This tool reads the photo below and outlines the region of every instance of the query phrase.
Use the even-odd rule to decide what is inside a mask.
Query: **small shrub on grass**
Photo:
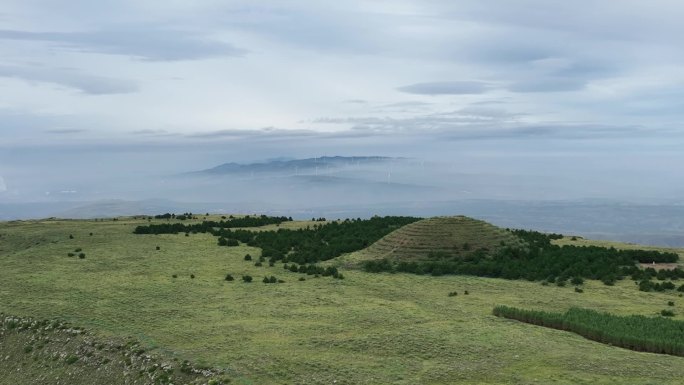
[[[262,266],[262,262],[258,261],[254,264],[254,265],[258,267],[261,267]]]
[[[269,278],[265,276],[262,281],[264,283],[270,283],[270,282]]]
[[[192,273],[190,276],[191,279],[194,279],[195,277],[194,273],[193,275]]]
[[[301,281],[305,281],[306,280],[305,277],[301,277],[297,280]]]
[[[73,257],[76,255],[74,253],[70,252],[67,254],[69,257]]]
[[[190,234],[189,233],[185,233],[185,236],[188,237],[189,237]]]
[[[91,231],[89,234],[89,236],[93,236],[94,235]]]
[[[580,287],[575,287],[574,291],[578,293],[582,293],[584,292],[583,289],[579,288]]]
[[[245,262],[246,261],[250,261],[252,260],[252,256],[250,254],[246,254],[244,257]]]
[[[278,279],[278,283],[285,283],[285,281],[281,279]]]
[[[173,274],[172,277],[173,278],[177,278],[177,274]]]
[[[582,285],[584,283],[584,279],[580,277],[576,276],[577,277],[573,277],[570,282],[571,282],[572,285]]]
[[[74,252],[78,252],[77,253],[82,251],[82,248],[78,248],[74,250]]]
[[[81,253],[77,256],[81,259],[85,259],[86,256],[85,253]]]
[[[272,267],[274,266],[275,262],[272,260],[269,261],[269,266]]]
[[[684,284],[680,285],[677,289],[677,291],[682,292],[684,292]]]
[[[69,236],[69,239],[74,239],[74,237],[71,233]]]
[[[449,292],[448,295],[449,297],[453,297],[458,295],[458,293],[454,291],[455,292]]]
[[[560,287],[565,287],[566,285],[566,281],[564,280],[558,280],[556,283],[557,286]]]
[[[66,357],[65,362],[66,364],[70,365],[78,361],[78,356],[74,355],[70,355]]]
[[[673,311],[671,310],[665,309],[660,312],[661,315],[665,317],[673,317],[675,315]]]
[[[465,290],[464,293],[464,295],[469,295],[469,291],[467,290]]]
[[[234,279],[234,278],[231,274],[227,274],[225,278],[225,281],[233,281]]]
[[[673,301],[668,301],[668,306],[674,306],[675,305]]]
[[[253,278],[251,276],[247,275],[243,275],[242,278],[243,282],[248,283],[252,282]]]

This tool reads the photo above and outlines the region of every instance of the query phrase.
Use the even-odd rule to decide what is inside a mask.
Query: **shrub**
[[[665,309],[660,312],[661,315],[665,317],[673,317],[675,315],[673,311]]]
[[[70,365],[78,361],[78,356],[74,355],[70,355],[65,358],[65,363],[69,365]]]
[[[243,282],[247,283],[252,282],[253,278],[251,276],[247,275],[243,275],[242,278]]]
[[[577,237],[576,236],[572,236],[571,240],[573,241],[577,241]]]
[[[231,274],[227,274],[225,278],[225,281],[233,281],[234,279],[234,278]]]
[[[579,288],[580,287],[575,287],[574,291],[578,293],[582,293],[584,292],[583,289]]]
[[[269,283],[277,283],[277,278],[275,276],[271,276],[269,279]]]
[[[342,273],[338,273],[338,274],[335,278],[339,279],[343,279],[345,278]]]
[[[160,246],[156,246],[156,250],[160,250]]]
[[[172,277],[173,278],[177,278],[177,274],[173,274]]]
[[[464,295],[469,295],[469,291],[467,290],[465,290],[464,293]]]
[[[668,306],[674,306],[675,305],[673,301],[668,301]]]
[[[449,297],[453,297],[458,295],[458,293],[454,291],[455,292],[449,292],[448,295]]]
[[[193,275],[192,273],[190,276],[191,279],[194,279],[195,277],[194,273]]]
[[[300,276],[299,281],[305,281],[306,280],[305,277],[301,277]]]
[[[186,232],[185,235],[187,237],[189,237],[189,233]]]
[[[74,237],[71,233],[69,236],[69,239],[74,239]]]
[[[571,282],[572,285],[582,285],[584,283],[584,279],[580,277],[576,276],[577,277],[573,277],[570,282]]]
[[[281,279],[278,279],[278,283],[285,283],[285,281]]]
[[[81,252],[82,250],[82,248],[77,248],[73,251],[76,252]]]
[[[275,262],[272,260],[269,261],[269,266],[272,267],[274,266]]]
[[[566,286],[566,282],[565,280],[561,280],[559,279],[556,283],[557,286],[560,287],[564,287]]]
[[[70,257],[74,257],[76,255],[73,253],[69,252],[67,255]]]
[[[258,267],[261,267],[262,266],[262,262],[260,261],[256,261],[254,265]]]
[[[81,259],[85,259],[86,256],[85,253],[79,253],[78,257]]]
[[[246,254],[244,257],[245,262],[246,261],[250,261],[252,260],[252,256],[250,254]]]
[[[264,276],[263,280],[261,281],[264,283],[270,283],[270,281],[268,277]]]

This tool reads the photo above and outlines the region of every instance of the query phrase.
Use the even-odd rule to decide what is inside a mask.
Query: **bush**
[[[675,315],[673,311],[665,309],[660,312],[661,315],[665,317],[673,317]]]
[[[77,253],[82,251],[82,248],[78,248],[74,250],[74,252],[78,252]]]
[[[74,236],[70,234],[69,237],[69,239],[74,239]]]
[[[279,280],[276,282],[281,283],[285,283],[285,281],[281,279],[277,279]]]
[[[584,292],[583,289],[579,288],[580,287],[575,287],[574,291],[578,293],[582,293]]]
[[[247,275],[243,275],[242,278],[243,282],[248,283],[252,282],[253,278],[251,276]]]
[[[190,276],[191,279],[194,279],[195,277],[194,273],[193,275],[192,273]]]
[[[225,278],[225,281],[233,281],[234,279],[234,278],[231,274],[227,274]]]
[[[177,274],[173,274],[172,277],[173,278],[177,278],[178,277]]]
[[[76,255],[73,253],[69,252],[67,255],[70,257],[74,257]]]
[[[469,295],[469,291],[467,290],[465,290],[464,293],[464,295]]]
[[[160,246],[156,246],[156,250],[160,250]]]
[[[301,277],[300,276],[299,281],[305,281],[306,280],[305,277]]]
[[[264,283],[270,283],[270,279],[267,277],[265,275],[262,281]]]
[[[559,279],[556,283],[557,286],[560,287],[564,287],[566,286],[566,282],[565,280],[561,280]]]
[[[250,261],[252,260],[252,256],[250,254],[246,254],[244,257],[245,262],[246,261]]]
[[[65,358],[65,363],[69,365],[70,365],[78,361],[78,356],[74,355],[70,355]]]
[[[86,256],[85,253],[79,253],[78,257],[81,259],[85,259]]]
[[[261,261],[257,261],[254,265],[258,267],[261,267],[263,265]]]
[[[674,306],[675,305],[673,301],[668,301],[668,306]]]
[[[449,292],[448,295],[449,297],[453,297],[458,295],[458,293],[454,291],[455,292]]]
[[[584,279],[576,276],[577,277],[573,277],[570,282],[571,282],[572,285],[582,285],[584,283]]]

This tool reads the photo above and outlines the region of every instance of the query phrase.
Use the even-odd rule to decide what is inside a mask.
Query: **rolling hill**
[[[387,258],[396,262],[401,261],[416,261],[450,257],[465,257],[479,250],[493,252],[504,246],[525,247],[525,242],[509,232],[484,221],[464,216],[454,216],[452,217],[436,217],[421,220],[403,227],[394,231],[352,257],[355,261]]]

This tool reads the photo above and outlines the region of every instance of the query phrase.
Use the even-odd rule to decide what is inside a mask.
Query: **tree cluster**
[[[135,234],[168,234],[187,233],[191,232],[196,233],[210,233],[214,235],[220,230],[225,229],[243,227],[258,227],[273,224],[279,224],[287,221],[291,221],[292,217],[272,217],[264,215],[258,216],[249,216],[218,221],[205,221],[195,224],[173,223],[151,224],[144,226],[137,226],[134,231]]]
[[[587,309],[571,308],[565,313],[557,313],[527,310],[504,306],[496,306],[493,311],[494,315],[546,327],[574,332],[588,339],[629,349],[639,351],[684,356],[684,322],[657,317],[647,317],[638,315],[628,316],[618,316],[607,313],[602,313]],[[675,314],[668,310],[664,310],[660,313],[664,316],[671,316]]]
[[[550,240],[561,238],[561,234],[548,234],[523,230],[510,230],[526,242],[527,247],[505,247],[493,253],[483,249],[477,250],[465,257],[454,255],[429,255],[428,260],[392,262],[386,259],[366,261],[363,266],[367,272],[404,272],[418,274],[430,274],[436,276],[451,274],[469,275],[509,279],[524,279],[532,281],[546,281],[564,286],[567,280],[572,279],[574,284],[580,284],[585,279],[597,279],[610,286],[627,275],[636,280],[648,280],[652,277],[673,279],[684,278],[684,273],[681,269],[656,271],[652,269],[641,270],[634,264],[642,261],[675,262],[679,256],[674,253],[640,250],[620,250],[595,246],[553,245]],[[666,291],[671,285],[666,285]]]

